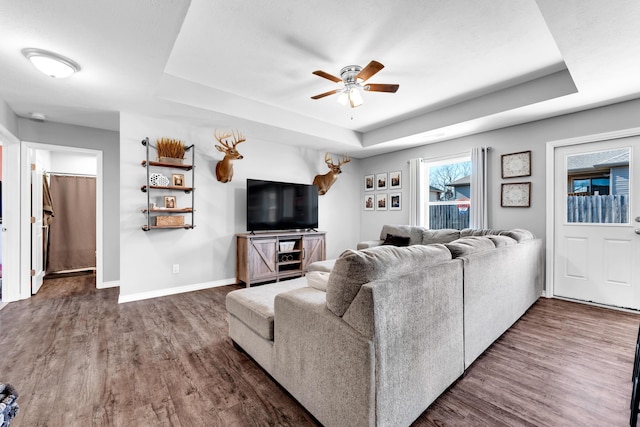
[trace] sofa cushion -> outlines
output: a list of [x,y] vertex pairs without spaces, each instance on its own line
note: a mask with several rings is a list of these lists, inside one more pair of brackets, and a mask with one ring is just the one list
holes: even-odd
[[329,272],[332,270],[336,260],[334,259],[328,259],[330,260],[318,261],[314,262],[308,265],[307,268],[307,272],[316,271],[325,272]]
[[308,286],[305,278],[297,278],[297,279],[236,290],[227,294],[226,299],[226,307],[229,314],[236,317],[257,334],[266,339],[273,340],[274,334],[274,301],[277,294],[291,290]]
[[524,241],[534,239],[535,237],[531,231],[524,229],[513,229],[511,230],[506,230],[501,232],[500,234],[510,237],[516,240],[518,243]]
[[441,244],[427,245],[416,245],[404,247],[386,246],[381,246],[360,251],[348,250],[342,253],[337,260],[329,278],[327,286],[327,308],[338,316],[343,316],[345,312],[357,294],[362,285],[378,279],[384,279],[392,277],[398,277],[413,271],[445,262],[451,259],[451,252]]
[[486,238],[492,241],[494,244],[496,248],[513,245],[518,243],[516,240],[510,237],[503,235],[487,235]]
[[444,245],[451,251],[453,258],[459,257],[479,252],[495,249],[495,244],[488,237],[480,236],[471,236],[467,237],[464,237]]
[[400,236],[395,235],[391,234],[387,234],[387,235],[382,245],[403,246],[408,246],[410,241],[410,237]]
[[505,230],[491,229],[477,229],[465,228],[467,229],[460,230],[460,237],[462,238],[464,237],[475,236],[498,235],[500,234]]
[[422,243],[422,233],[425,229],[424,227],[404,225],[383,225],[380,236],[380,240],[385,240],[388,234],[390,234],[398,236],[409,237],[410,239],[409,245],[416,245]]
[[439,229],[435,230],[427,230],[423,231],[422,236],[422,244],[424,245],[436,243],[447,243],[451,242],[460,238],[460,230],[454,229]]
[[306,275],[307,281],[308,286],[326,292],[327,285],[330,273],[326,272],[316,271],[312,271]]

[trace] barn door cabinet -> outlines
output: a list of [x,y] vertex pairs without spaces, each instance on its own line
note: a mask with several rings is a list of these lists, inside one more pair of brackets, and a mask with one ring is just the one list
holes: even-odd
[[236,235],[237,250],[236,261],[236,283],[244,283],[248,288],[253,284],[271,281],[279,281],[285,279],[303,276],[309,264],[313,262],[325,260],[326,252],[325,232],[304,232],[266,233],[257,234],[243,233]]
[[[160,229],[191,229],[195,227],[194,216],[194,208],[195,190],[194,186],[195,156],[195,145],[186,146],[187,153],[191,153],[191,164],[174,163],[169,159],[165,161],[155,161],[156,155],[150,153],[150,149],[157,149],[149,142],[149,138],[145,138],[142,143],[146,148],[146,159],[141,162],[146,171],[146,184],[141,187],[141,191],[147,195],[146,206],[142,211],[146,218],[146,224],[141,227],[145,231]],[[168,207],[153,205],[152,198],[176,194],[178,192],[183,192],[192,196],[187,199],[188,205],[183,207],[173,206]],[[152,178],[152,174],[157,172],[168,175],[169,183],[157,183]],[[171,178],[172,174],[184,174],[184,181],[175,186]],[[191,223],[185,223],[184,218],[190,218]],[[181,172],[190,172],[190,174],[185,174]],[[190,180],[190,186],[186,185]]]

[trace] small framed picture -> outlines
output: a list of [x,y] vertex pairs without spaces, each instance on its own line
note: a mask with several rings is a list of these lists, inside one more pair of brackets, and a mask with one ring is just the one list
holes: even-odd
[[387,210],[387,196],[386,192],[381,194],[376,194],[376,210]]
[[164,196],[164,207],[167,209],[172,209],[176,208],[176,197],[174,196]]
[[375,207],[375,204],[374,195],[370,194],[371,195],[365,195],[364,198],[364,210],[372,211]]
[[401,210],[401,193],[399,192],[397,193],[390,193],[389,196],[389,210]]
[[530,194],[531,182],[520,182],[518,183],[514,183],[502,184],[501,191],[501,207],[530,207]]
[[374,175],[372,174],[370,175],[365,175],[364,180],[364,190],[367,191],[371,191],[375,190],[374,179]]
[[507,154],[501,156],[501,160],[502,178],[522,177],[527,176],[531,176],[531,150],[522,152]]
[[184,186],[184,174],[172,174],[172,184],[173,186],[182,187]]
[[376,189],[379,190],[386,190],[387,188],[387,173],[378,173],[380,174],[376,174]]
[[400,189],[402,184],[401,179],[401,171],[397,171],[393,172],[389,172],[389,189]]

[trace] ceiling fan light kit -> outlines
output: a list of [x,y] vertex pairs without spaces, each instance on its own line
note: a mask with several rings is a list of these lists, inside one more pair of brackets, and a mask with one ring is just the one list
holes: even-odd
[[80,66],[74,61],[56,53],[40,49],[32,48],[26,48],[22,50],[23,54],[38,70],[47,75],[54,78],[66,78],[81,70]]
[[319,76],[337,83],[342,84],[341,88],[310,97],[313,99],[318,99],[338,93],[340,94],[337,101],[343,105],[349,105],[352,109],[363,104],[363,99],[360,91],[381,92],[387,92],[394,93],[399,89],[399,84],[368,84],[364,85],[364,82],[381,70],[385,66],[376,61],[371,61],[365,68],[355,65],[346,66],[341,69],[339,78],[321,70],[314,71],[312,74]]

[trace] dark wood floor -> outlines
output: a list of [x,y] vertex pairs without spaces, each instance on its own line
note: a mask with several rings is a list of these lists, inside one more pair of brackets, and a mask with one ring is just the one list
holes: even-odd
[[[39,293],[29,300],[11,303],[0,312],[0,382],[11,382],[20,392],[20,412],[10,426],[300,426],[317,424],[311,416],[246,356],[235,349],[228,338],[224,297],[235,285],[132,303],[117,305],[118,289],[95,290],[92,275],[47,281]],[[477,361],[463,377],[414,422],[416,426],[624,426],[628,424],[630,381],[639,316],[558,300],[542,299]]]

